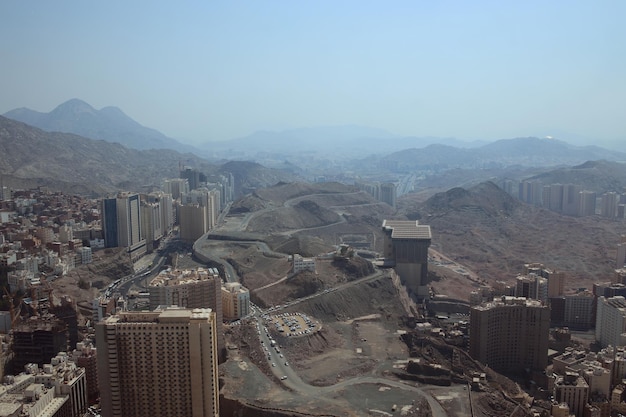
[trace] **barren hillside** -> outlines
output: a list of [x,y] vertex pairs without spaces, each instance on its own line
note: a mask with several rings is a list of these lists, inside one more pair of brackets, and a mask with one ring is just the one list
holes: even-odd
[[569,278],[567,288],[589,287],[598,280],[605,281],[610,279],[615,263],[616,246],[620,235],[626,232],[624,223],[595,216],[580,218],[570,217],[525,204],[511,197],[492,183],[483,183],[468,190],[457,188],[435,195],[424,203],[418,203],[405,209],[409,216],[431,226],[433,236],[432,247],[467,266],[488,282],[499,280],[512,280],[522,269],[524,263],[540,262],[551,268],[564,271]]

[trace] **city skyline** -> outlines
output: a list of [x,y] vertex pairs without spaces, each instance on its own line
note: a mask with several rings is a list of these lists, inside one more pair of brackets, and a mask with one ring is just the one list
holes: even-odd
[[621,98],[626,92],[623,75],[626,59],[620,46],[626,31],[620,21],[626,5],[615,1],[505,4],[486,2],[467,4],[445,2],[436,4],[400,2],[389,5],[356,2],[303,4],[246,2],[234,5],[220,2],[172,7],[169,3],[88,5],[73,1],[40,5],[36,8],[11,0],[0,5],[1,49],[8,64],[1,80],[0,114],[23,106],[43,113],[72,98],[84,100],[97,108],[116,106],[138,122],[188,144],[237,138],[261,130],[279,131],[303,127],[353,125],[381,128],[400,136],[454,137],[463,140],[490,140],[529,136],[552,136],[576,144],[604,144],[626,139],[626,131],[620,122]]

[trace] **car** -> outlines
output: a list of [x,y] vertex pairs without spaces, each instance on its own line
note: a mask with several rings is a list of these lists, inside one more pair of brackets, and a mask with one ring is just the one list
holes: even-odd
[[288,379],[287,378],[287,377],[288,376],[284,375],[279,379],[284,380]]
[[284,366],[289,366],[288,362],[283,363],[286,365]]
[[277,365],[274,363],[272,363],[271,366],[274,367]]
[[282,353],[280,353],[279,356],[281,358],[283,358],[284,357]]

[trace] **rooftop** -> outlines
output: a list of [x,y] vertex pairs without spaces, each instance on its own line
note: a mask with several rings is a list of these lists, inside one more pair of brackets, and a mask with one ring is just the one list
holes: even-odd
[[382,226],[384,230],[391,230],[391,239],[430,239],[432,238],[430,226],[424,225],[419,225],[419,221],[389,220],[384,220]]

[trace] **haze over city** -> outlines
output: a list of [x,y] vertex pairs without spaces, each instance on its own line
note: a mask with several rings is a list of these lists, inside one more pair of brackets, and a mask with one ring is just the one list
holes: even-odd
[[233,139],[257,131],[319,126],[354,125],[377,127],[398,135],[453,137],[465,140],[485,140],[529,136],[550,136],[577,144],[590,143],[606,145],[626,139],[626,132],[621,115],[626,88],[626,56],[623,52],[625,3],[616,1],[503,3],[497,2],[353,2],[216,2],[187,4],[106,2],[101,4],[69,1],[34,4],[9,0],[0,4],[0,42],[4,65],[0,85],[0,114],[22,106],[45,113],[70,98],[81,98],[97,108],[116,105],[135,120],[183,142],[194,143]]

